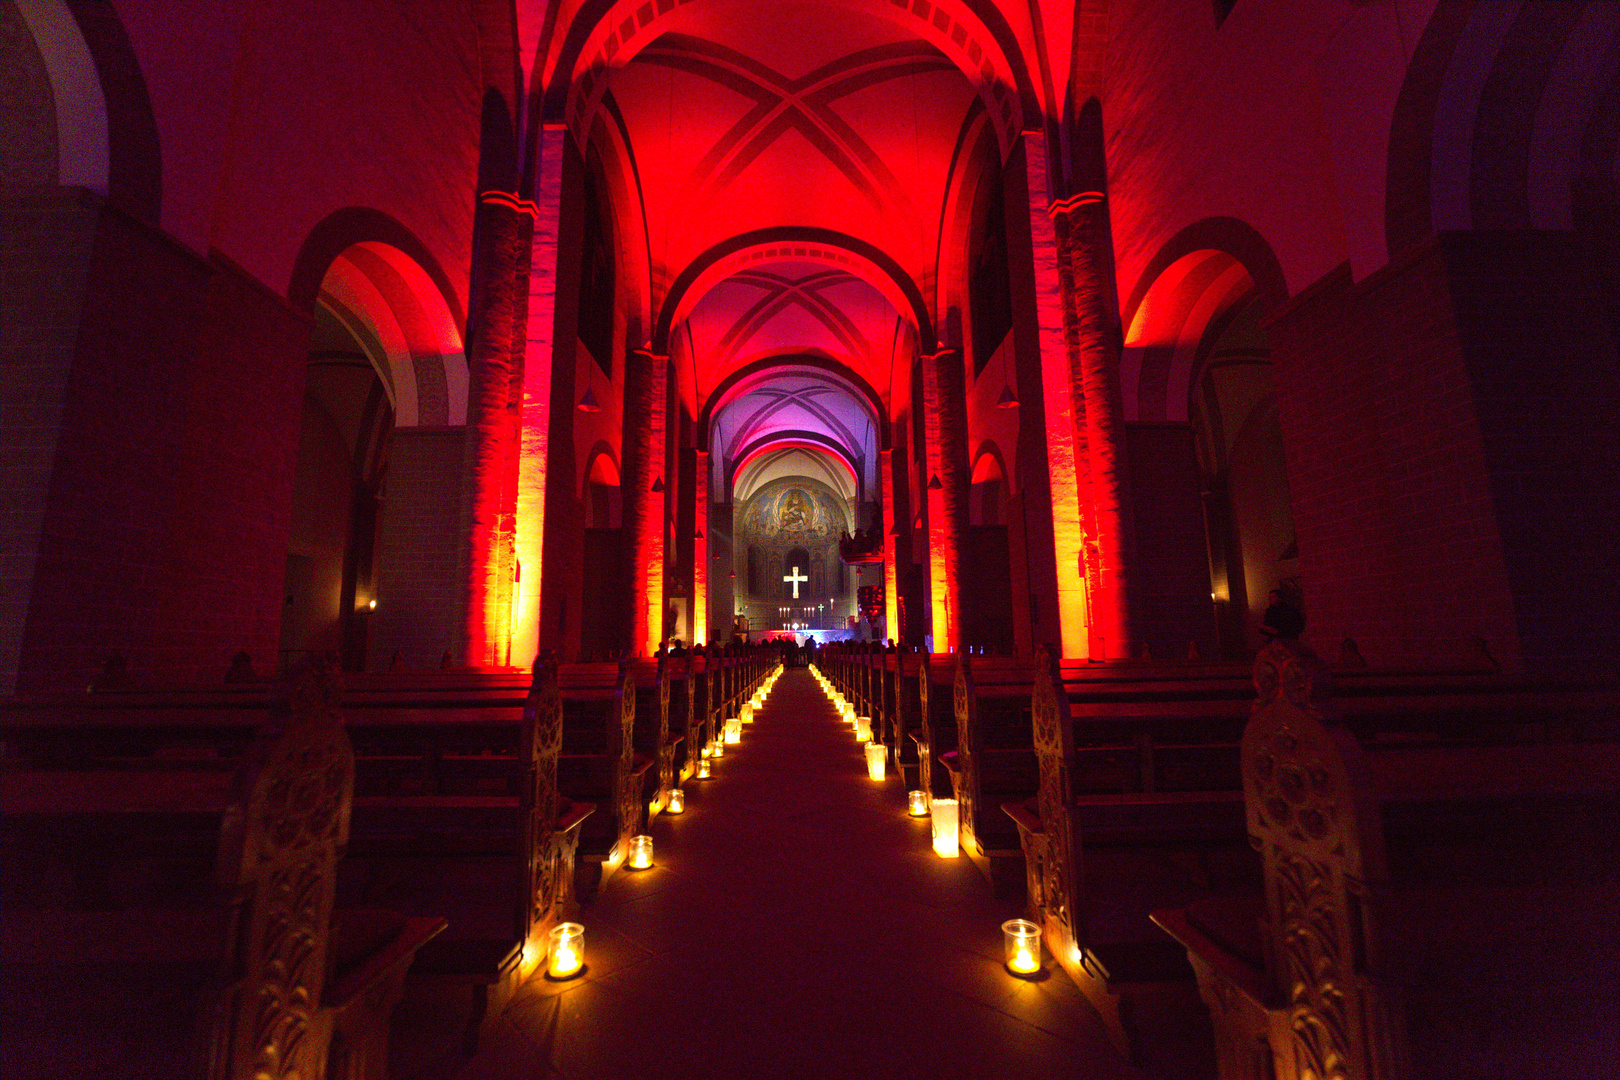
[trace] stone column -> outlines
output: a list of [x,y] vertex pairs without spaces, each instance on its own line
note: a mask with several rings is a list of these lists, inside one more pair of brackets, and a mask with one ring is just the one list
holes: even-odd
[[898,615],[898,572],[897,557],[901,530],[909,528],[909,521],[904,518],[904,509],[896,503],[895,472],[897,450],[880,451],[882,494],[882,504],[879,524],[884,545],[883,566],[883,578],[885,610],[885,636],[898,642],[900,638]]
[[1133,647],[1128,620],[1127,594],[1129,539],[1122,507],[1121,412],[1118,378],[1119,342],[1113,328],[1116,301],[1111,270],[1110,232],[1105,192],[1091,189],[1053,203],[1050,210],[1058,246],[1060,279],[1063,285],[1065,342],[1077,443],[1084,454],[1082,510],[1086,533],[1085,551],[1090,600],[1090,650],[1092,657],[1129,658]]
[[630,350],[626,360],[622,464],[624,526],[629,534],[633,583],[633,623],[631,647],[638,655],[651,656],[657,649],[663,631],[665,510],[668,480],[662,475],[665,461],[666,399],[669,357],[646,347]]
[[521,281],[534,206],[506,192],[481,192],[477,211],[466,351],[469,373],[467,428],[463,466],[463,517],[466,540],[460,632],[452,643],[452,653],[465,665],[505,664],[511,627],[514,562],[513,472],[517,448],[511,409],[514,378],[522,378],[522,364],[517,351],[524,315]]
[[922,358],[927,477],[924,482],[928,508],[929,563],[934,641],[936,651],[955,651],[960,645],[961,603],[961,537],[967,514],[969,475],[967,468],[965,381],[960,350],[947,347]]
[[709,583],[710,573],[708,539],[709,524],[708,509],[709,451],[697,450],[695,454],[694,489],[693,604],[691,616],[694,645],[704,644],[708,639]]
[[1028,197],[1027,210],[1033,257],[1033,273],[1051,505],[1061,651],[1065,659],[1090,657],[1090,624],[1084,562],[1085,537],[1081,519],[1081,471],[1086,461],[1078,445],[1066,339],[1064,290],[1061,276],[1059,245],[1050,207],[1046,134],[1029,130],[1022,135]]

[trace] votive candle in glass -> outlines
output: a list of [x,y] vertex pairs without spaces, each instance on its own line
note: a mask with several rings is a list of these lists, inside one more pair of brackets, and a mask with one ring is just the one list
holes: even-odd
[[954,799],[932,799],[931,807],[933,838],[933,846],[936,854],[946,858],[957,858],[960,852],[959,839],[958,801]]
[[727,719],[724,732],[724,742],[728,744],[735,744],[740,743],[742,721],[741,717],[732,717]]
[[629,848],[627,864],[631,869],[640,870],[650,868],[653,864],[653,841],[650,835],[638,835],[631,838]]
[[1041,952],[1040,927],[1033,922],[1023,919],[1014,919],[1003,923],[1005,965],[1009,971],[1016,975],[1027,978],[1041,971]]
[[697,762],[696,779],[708,779],[712,776],[711,769],[711,764],[709,759],[706,755]]
[[710,755],[711,759],[716,759],[724,757],[724,739],[716,737],[710,744]]
[[865,747],[866,762],[870,779],[881,781],[885,779],[887,755],[886,748],[883,744],[869,742]]
[[668,802],[667,809],[668,813],[678,815],[684,813],[684,790],[680,788],[672,788],[668,794]]
[[584,927],[579,923],[565,922],[557,925],[549,931],[549,952],[546,975],[554,979],[569,979],[580,973],[584,966]]
[[926,792],[921,790],[908,791],[908,815],[914,817],[928,816],[930,812]]

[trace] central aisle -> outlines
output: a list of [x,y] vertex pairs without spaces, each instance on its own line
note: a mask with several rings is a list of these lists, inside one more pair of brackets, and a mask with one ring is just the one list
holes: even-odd
[[461,1073],[462,1080],[525,1078],[856,1077],[944,1080],[956,1077],[1132,1077],[1142,1075],[1118,1061],[1095,1014],[1077,989],[1049,960],[1043,982],[1015,980],[1000,965],[1000,922],[1020,913],[996,899],[966,857],[946,861],[931,853],[928,823],[905,817],[900,782],[868,780],[860,748],[807,671],[789,669],[739,744],[713,764],[714,779],[686,781],[687,812],[654,820],[655,869],[617,873],[578,918],[586,927],[588,970],[579,980],[558,984],[538,977],[520,992],[483,1051]]

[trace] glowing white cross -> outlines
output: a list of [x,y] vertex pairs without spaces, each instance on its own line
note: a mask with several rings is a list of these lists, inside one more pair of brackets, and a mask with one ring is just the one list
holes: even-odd
[[794,566],[790,575],[785,575],[782,580],[785,582],[791,582],[793,587],[793,599],[799,599],[799,585],[810,580],[807,576],[801,576],[798,566]]

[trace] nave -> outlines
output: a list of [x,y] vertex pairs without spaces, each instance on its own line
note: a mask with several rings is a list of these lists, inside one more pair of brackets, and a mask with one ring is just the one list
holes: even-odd
[[[1095,1011],[1049,957],[1042,978],[1013,978],[1002,965],[1001,922],[1023,914],[1018,903],[998,900],[968,858],[940,859],[931,850],[929,820],[906,817],[903,786],[891,769],[882,783],[868,779],[860,746],[806,670],[789,668],[738,744],[712,765],[712,779],[686,781],[687,811],[654,819],[655,867],[614,875],[577,917],[585,926],[587,969],[576,980],[556,983],[539,974],[520,990],[477,1056],[458,1074],[461,1080],[621,1077],[952,1077],[1017,1076],[1112,1078],[1146,1075],[1119,1060]],[[402,1011],[394,1023],[400,1051],[409,1043],[410,1017]],[[395,1066],[403,1076],[412,1066],[396,1051]]]

